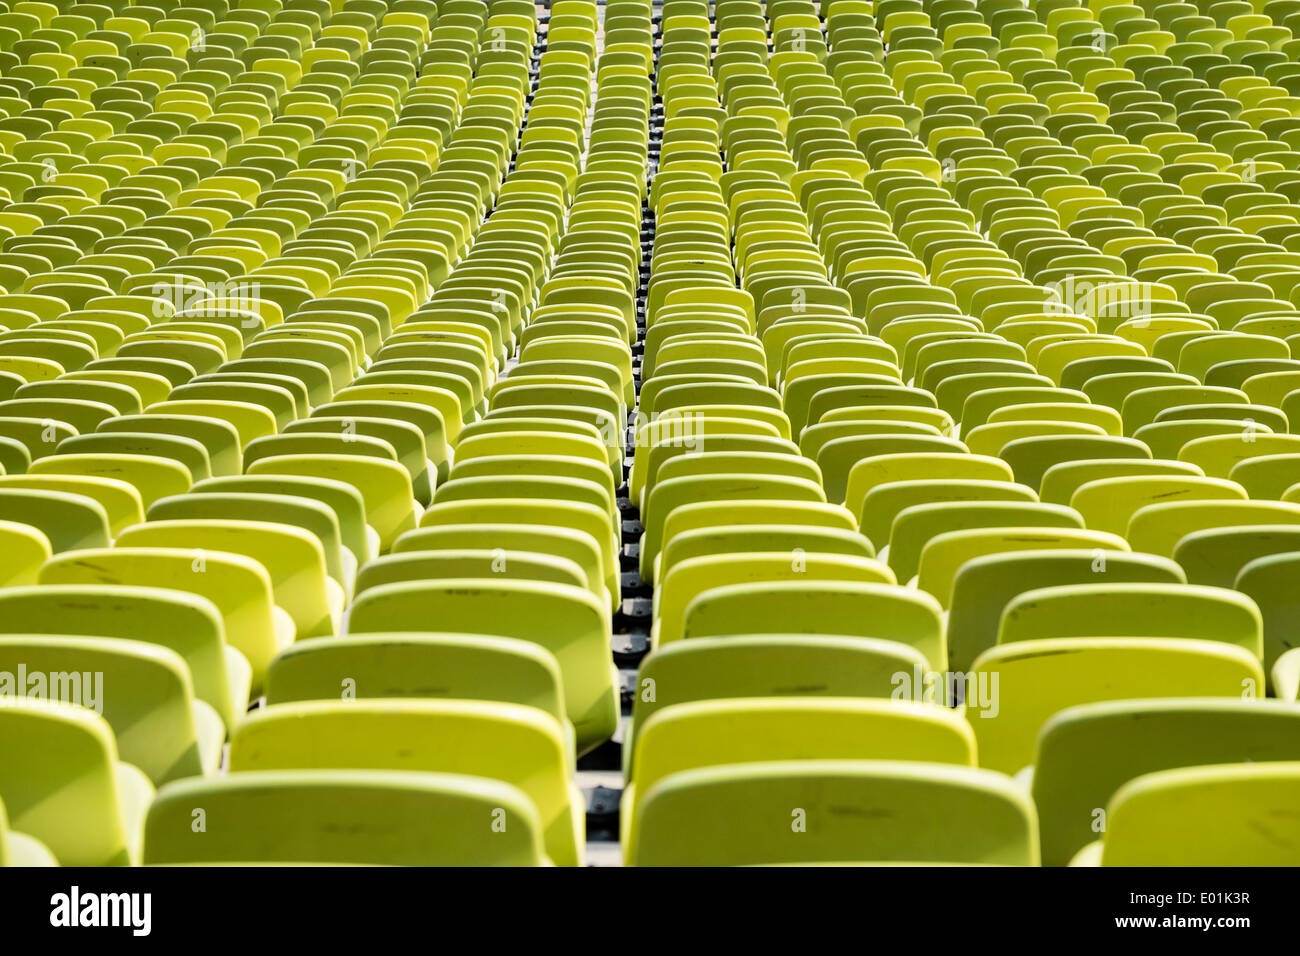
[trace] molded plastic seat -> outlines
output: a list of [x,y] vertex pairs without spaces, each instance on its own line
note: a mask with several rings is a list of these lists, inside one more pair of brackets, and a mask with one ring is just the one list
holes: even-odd
[[[981,769],[914,762],[813,760],[717,766],[672,773],[639,798],[640,816],[625,848],[625,863],[640,866],[736,865],[795,863],[893,862],[954,862],[1037,866],[1036,818],[1030,801],[1006,777]],[[775,813],[785,822],[778,828],[762,824]],[[801,816],[809,822],[806,830],[792,826]],[[831,808],[857,807],[856,813]]]
[[[1075,857],[1074,865],[1133,866],[1293,866],[1296,861],[1293,808],[1300,785],[1300,762],[1287,762],[1187,767],[1143,775],[1122,786],[1107,806],[1108,828],[1103,842],[1089,845]],[[1269,821],[1266,827],[1257,823],[1261,819]]]
[[[621,591],[616,567],[614,531],[610,514],[594,505],[581,502],[525,498],[493,499],[442,502],[431,506],[422,517],[419,531],[406,534],[394,548],[410,550],[410,546],[403,548],[399,545],[409,540],[419,540],[424,532],[450,525],[518,525],[522,527],[574,533],[584,544],[584,549],[594,549],[598,556],[599,568],[595,575],[589,574],[590,583],[596,575],[602,579],[609,605],[613,608]],[[510,546],[509,542],[502,540],[501,545]]]
[[206,550],[245,555],[262,566],[270,577],[275,603],[291,616],[299,638],[337,633],[343,600],[343,587],[327,577],[324,549],[316,536],[298,526],[279,522],[205,518],[170,518],[149,521],[131,528],[118,539],[117,546],[125,548],[195,548],[201,556]]
[[1208,477],[1141,475],[1098,479],[1079,486],[1070,497],[1070,506],[1080,513],[1089,527],[1121,535],[1126,534],[1132,515],[1147,504],[1194,500],[1247,500],[1246,491],[1238,483]]
[[46,585],[0,589],[0,633],[98,636],[150,642],[174,651],[186,662],[196,697],[214,708],[227,728],[235,726],[248,708],[252,667],[240,651],[228,644],[221,612],[211,601],[200,595],[162,588],[121,585]]
[[118,638],[35,635],[0,635],[0,666],[11,675],[23,669],[29,674],[67,675],[58,688],[51,686],[44,691],[53,698],[89,708],[104,715],[115,734],[120,755],[156,783],[215,771],[226,731],[216,710],[192,696],[189,666],[179,654],[159,644]]
[[954,580],[947,622],[951,667],[958,672],[967,672],[976,657],[996,644],[1003,611],[1014,598],[1025,591],[1061,585],[1095,583],[1100,575],[1107,583],[1186,583],[1182,569],[1172,561],[1157,556],[1098,548],[1081,549],[1014,551],[988,554],[970,559],[961,566]]
[[682,703],[660,708],[638,727],[637,745],[627,770],[620,822],[625,838],[637,828],[638,796],[672,773],[702,767],[782,760],[913,760],[974,766],[974,736],[962,717],[936,704],[892,701],[783,697],[779,698],[740,698]]
[[105,477],[123,480],[135,487],[140,494],[143,505],[147,508],[156,500],[167,495],[182,494],[190,488],[193,480],[190,470],[178,461],[153,455],[98,453],[60,454],[35,461],[29,470],[29,474],[76,475]]
[[36,867],[57,866],[58,864],[52,853],[39,840],[10,828],[1,802],[0,805],[0,867]]
[[1087,459],[1063,462],[1052,466],[1044,473],[1040,487],[1040,497],[1042,501],[1060,504],[1069,504],[1074,492],[1087,482],[1116,477],[1150,475],[1177,475],[1204,476],[1198,466],[1189,463],[1162,459],[1128,458],[1113,459]]
[[[861,581],[888,584],[897,583],[888,568],[870,558],[813,551],[791,556],[791,552],[732,552],[704,555],[675,561],[661,584],[656,597],[652,644],[656,647],[680,639],[687,609],[695,597],[712,588],[726,585],[788,581]],[[682,543],[680,538],[674,542],[675,546]]]
[[1273,524],[1300,524],[1300,506],[1284,502],[1221,500],[1157,503],[1144,506],[1132,515],[1126,535],[1131,548],[1172,557],[1179,542],[1187,534],[1215,527]]
[[155,790],[141,770],[119,761],[113,733],[105,719],[89,708],[60,702],[32,701],[25,706],[0,708],[0,738],[6,758],[0,765],[0,794],[11,826],[43,843],[64,866],[121,866],[139,863],[142,825]]
[[267,666],[278,651],[292,643],[295,627],[288,613],[274,605],[271,580],[265,568],[252,558],[237,553],[202,551],[191,548],[104,548],[75,551],[53,557],[40,569],[39,584],[94,585],[128,585],[162,588],[199,595],[211,601],[220,611],[228,641],[244,655],[252,669],[251,694],[260,691]]
[[355,556],[344,552],[341,545],[338,519],[332,510],[317,500],[288,495],[239,492],[202,491],[160,499],[148,510],[149,521],[199,519],[260,521],[268,517],[275,517],[278,523],[298,527],[315,537],[321,548],[327,572],[331,578],[346,590],[350,589],[355,572]]
[[1082,518],[1072,509],[1062,506],[1023,501],[977,501],[912,505],[895,517],[891,532],[887,562],[901,580],[909,580],[916,574],[925,545],[936,535],[956,530],[1001,527],[1036,527],[1083,528]]
[[1070,637],[1167,637],[1221,641],[1241,647],[1257,657],[1262,657],[1262,623],[1258,609],[1252,600],[1231,589],[1179,584],[1098,583],[1054,586],[1021,592],[1006,604],[998,630],[998,644]]
[[910,675],[916,685],[906,699],[921,700],[927,662],[919,651],[895,641],[870,638],[798,634],[792,635],[730,635],[673,642],[652,652],[642,663],[638,679],[641,687],[654,688],[654,694],[636,694],[633,701],[633,721],[624,739],[625,763],[633,751],[636,727],[659,709],[678,703],[736,697],[896,697],[899,689],[898,674]]
[[0,521],[0,586],[13,587],[35,583],[40,567],[50,556],[52,551],[49,539],[41,530],[26,524],[10,521]]
[[1294,575],[1300,563],[1300,553],[1290,551],[1282,553],[1258,557],[1246,564],[1237,575],[1234,587],[1255,602],[1261,613],[1263,622],[1265,666],[1275,673],[1281,658],[1289,653],[1297,644],[1294,630],[1296,595]]
[[1137,459],[1151,459],[1151,450],[1136,439],[1110,435],[1048,435],[1017,439],[1003,446],[998,455],[1012,466],[1017,481],[1040,490],[1043,477],[1050,468],[1061,463],[1089,459],[1128,458]]
[[649,496],[642,517],[645,532],[642,538],[640,558],[642,577],[651,582],[656,576],[655,564],[664,535],[664,523],[674,510],[684,505],[722,500],[771,499],[812,502],[825,502],[826,498],[821,486],[805,478],[770,475],[747,477],[739,475],[702,475],[671,479],[660,482]]
[[1171,698],[1154,700],[1110,701],[1067,708],[1048,720],[1039,737],[1033,775],[1033,795],[1039,814],[1044,865],[1063,866],[1086,844],[1094,839],[1098,810],[1104,810],[1115,792],[1127,782],[1146,773],[1186,766],[1235,762],[1254,764],[1295,759],[1300,743],[1296,730],[1300,706],[1267,700],[1234,700],[1226,698]]
[[[143,860],[147,864],[281,863],[326,864],[537,866],[546,864],[541,822],[534,804],[522,791],[506,783],[465,775],[403,771],[348,770],[299,770],[291,771],[250,771],[207,780],[180,781],[163,789],[151,805],[145,827]],[[193,830],[193,809],[198,805],[217,818],[236,821],[216,835]],[[500,833],[479,824],[495,813],[501,822]]]
[[947,657],[939,605],[931,596],[894,585],[862,582],[808,580],[725,585],[700,592],[687,607],[681,633],[687,639],[732,634],[790,634],[853,635],[897,641],[919,650],[936,670],[945,670]]
[[849,473],[845,504],[861,522],[863,515],[863,503],[867,494],[877,485],[895,481],[922,480],[962,480],[1013,481],[1011,467],[998,458],[965,454],[897,453],[866,458],[858,462]]
[[541,815],[548,855],[556,865],[582,865],[585,802],[568,776],[569,752],[559,720],[536,708],[486,701],[357,700],[286,703],[266,708],[244,722],[232,737],[229,766],[233,777],[249,771],[316,769],[368,769],[455,773],[505,781],[527,792]]
[[[50,551],[57,553],[76,549],[100,547],[109,544],[110,532],[107,512],[99,502],[85,495],[71,492],[0,486],[0,519],[29,527],[40,534]],[[32,552],[33,543],[23,548],[24,555]]]
[[1090,548],[1094,551],[1127,551],[1127,545],[1121,537],[1105,532],[1071,529],[1040,529],[1015,527],[963,530],[939,534],[928,541],[922,553],[917,576],[917,587],[933,595],[946,608],[950,606],[955,580],[967,562],[993,553],[1008,552],[1067,550]]
[[617,724],[617,678],[610,655],[608,613],[587,590],[572,586],[520,580],[448,579],[436,581],[395,583],[377,586],[360,595],[350,609],[347,633],[426,632],[432,620],[447,631],[496,635],[534,641],[554,653],[563,674],[566,710],[575,727],[579,755],[612,736]]
[[1191,533],[1183,537],[1175,548],[1174,559],[1184,569],[1190,583],[1232,588],[1241,570],[1252,561],[1258,558],[1300,550],[1300,526],[1276,525],[1250,525],[1241,527],[1212,528]]
[[510,702],[540,709],[565,722],[561,671],[554,656],[539,644],[514,638],[427,632],[423,633],[352,634],[345,641],[325,638],[299,642],[278,655],[267,672],[267,704],[313,700],[335,700],[347,680],[358,698],[443,698]]
[[1074,637],[1055,639],[1039,639],[999,645],[978,656],[967,679],[967,712],[976,734],[980,765],[1013,774],[1033,762],[1035,741],[1043,724],[1054,714],[1070,706],[1101,701],[1140,698],[1206,696],[1238,698],[1262,687],[1263,673],[1257,657],[1242,648],[1219,641],[1192,640],[1175,637],[1143,638],[1121,637],[1094,638]]
[[415,526],[420,516],[417,504],[414,500],[410,473],[397,462],[366,456],[323,454],[289,454],[261,458],[248,465],[247,473],[257,475],[289,475],[341,481],[356,488],[364,500],[368,524],[379,534],[381,551],[388,550],[399,535]]

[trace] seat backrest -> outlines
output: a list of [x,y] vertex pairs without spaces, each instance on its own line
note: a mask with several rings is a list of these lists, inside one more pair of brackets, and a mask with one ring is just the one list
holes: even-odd
[[[11,826],[44,842],[63,865],[91,866],[128,865],[138,859],[138,834],[132,832],[118,784],[117,752],[113,734],[106,720],[91,709],[59,702],[33,701],[24,706],[0,708],[0,740],[7,758],[0,766],[0,791]],[[146,791],[151,790],[141,776]]]
[[[1006,777],[978,768],[884,761],[825,761],[811,760],[716,766],[685,771],[667,776],[642,800],[638,819],[624,852],[628,865],[728,865],[836,862],[951,862],[1037,865],[1039,857],[1032,804]],[[765,829],[758,822],[779,809],[783,819],[802,812],[807,820],[820,823],[805,830],[788,826]],[[855,808],[854,813],[830,808]]]
[[508,782],[522,789],[534,801],[542,820],[548,854],[556,865],[581,865],[581,835],[575,831],[567,769],[567,751],[561,726],[555,718],[535,708],[489,701],[365,700],[280,703],[243,722],[231,739],[230,764],[231,772],[332,768],[463,773]]
[[[1185,864],[1212,866],[1265,865],[1295,865],[1294,815],[1289,812],[1300,789],[1300,762],[1257,763],[1189,767],[1149,774],[1130,781],[1115,794],[1108,807],[1108,829],[1101,853],[1102,866],[1166,865],[1177,859]],[[1262,817],[1272,822],[1267,831],[1251,824]],[[1184,845],[1193,833],[1191,849]]]
[[[455,774],[358,770],[250,772],[203,780],[180,781],[163,790],[150,808],[145,827],[143,859],[150,864],[205,863],[321,863],[397,865],[542,865],[545,860],[541,823],[533,802],[519,789],[503,782]],[[192,810],[197,805],[236,824],[222,828],[219,840],[192,830]],[[484,819],[501,821],[499,834],[475,824]],[[381,832],[371,825],[377,818],[387,822]]]
[[1269,700],[1235,700],[1228,698],[1169,699],[1110,701],[1068,708],[1051,718],[1042,729],[1034,762],[1033,795],[1039,814],[1044,865],[1065,865],[1076,852],[1094,838],[1098,809],[1104,812],[1116,790],[1142,774],[1185,766],[1239,762],[1256,764],[1297,759],[1300,746],[1296,730],[1300,707]]
[[231,552],[197,551],[193,548],[120,548],[86,549],[55,556],[41,568],[38,584],[89,585],[132,585],[161,588],[200,595],[218,607],[229,642],[246,657],[252,669],[252,691],[261,687],[266,667],[278,651],[293,640],[294,621],[274,605],[271,580],[264,566],[252,558]]
[[533,641],[551,651],[559,663],[563,678],[567,713],[577,729],[579,754],[596,745],[613,733],[617,719],[617,701],[610,663],[608,612],[586,589],[535,581],[453,578],[436,581],[388,583],[367,590],[354,601],[348,616],[347,633],[356,634],[427,630],[432,619],[448,632],[490,634]]
[[977,738],[981,765],[1013,774],[1032,763],[1037,735],[1048,718],[1067,707],[1100,701],[1142,698],[1205,696],[1237,698],[1259,694],[1264,675],[1257,657],[1242,648],[1223,642],[1167,637],[1072,637],[1001,644],[981,654],[963,680],[968,713]]

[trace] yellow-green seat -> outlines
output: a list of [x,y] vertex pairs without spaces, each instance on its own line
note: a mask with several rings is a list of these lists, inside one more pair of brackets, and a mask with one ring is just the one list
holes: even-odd
[[11,829],[2,802],[0,802],[0,867],[51,867],[59,865],[57,861],[45,845],[35,838]]
[[[182,656],[158,643],[112,637],[12,633],[0,636],[0,671],[10,674],[28,673],[28,688],[17,690],[15,696],[42,694],[44,698],[89,708],[103,715],[113,729],[121,758],[143,771],[156,784],[188,776],[201,775],[215,771],[226,734],[222,720],[214,708],[193,696],[190,668]],[[42,675],[44,685],[31,683],[34,675]]]
[[364,501],[367,523],[378,533],[380,550],[387,551],[399,535],[415,526],[420,516],[414,497],[410,473],[397,462],[373,457],[331,454],[279,454],[254,461],[247,467],[247,473],[260,476],[287,475],[340,481],[357,489]]
[[946,610],[950,606],[955,582],[966,562],[988,555],[1009,552],[1090,549],[1096,551],[1127,551],[1128,547],[1122,537],[1106,532],[1068,528],[1052,528],[1014,527],[969,529],[942,533],[930,538],[922,552],[917,575],[917,587],[933,595]]
[[1056,586],[1025,591],[1013,598],[1003,611],[998,634],[998,644],[1068,637],[1173,637],[1227,642],[1262,658],[1262,624],[1259,610],[1251,599],[1231,589],[1182,584],[1098,583]]
[[139,416],[120,416],[101,423],[97,432],[110,434],[123,431],[131,433],[133,437],[147,433],[172,438],[186,438],[197,442],[207,453],[208,467],[211,475],[224,476],[240,473],[240,436],[235,427],[223,419],[196,415],[167,415],[152,410]]
[[193,480],[190,470],[177,460],[153,455],[100,452],[88,453],[59,453],[34,462],[28,473],[35,475],[72,475],[113,478],[125,481],[135,487],[146,509],[161,497],[183,493],[189,490]]
[[1120,788],[1107,805],[1107,830],[1103,840],[1085,848],[1072,861],[1074,865],[1128,866],[1294,866],[1299,859],[1294,806],[1300,792],[1300,761],[1270,763],[1224,764],[1166,770],[1137,777]]
[[1230,479],[1241,484],[1253,499],[1281,500],[1288,488],[1300,481],[1300,453],[1266,454],[1260,456],[1243,459],[1233,466],[1229,474]]
[[78,550],[53,557],[42,566],[38,580],[39,585],[127,585],[167,589],[199,595],[211,601],[220,612],[228,642],[245,656],[252,670],[250,694],[259,693],[267,666],[278,651],[293,642],[295,624],[286,611],[274,605],[271,580],[267,571],[259,562],[242,554],[201,550],[196,548],[130,548],[119,547]]
[[[888,584],[897,583],[887,567],[871,558],[798,548],[785,551],[729,551],[676,560],[664,575],[655,597],[655,615],[651,634],[652,646],[656,647],[680,639],[686,610],[695,597],[710,588],[733,584],[787,581],[861,581]],[[684,535],[674,540],[674,548],[682,543]]]
[[[586,587],[602,606],[614,608],[618,595],[612,600],[605,583],[600,546],[591,535],[573,528],[502,522],[498,523],[447,523],[414,530],[398,539],[388,560],[372,561],[363,568],[359,578],[357,593],[379,583],[417,579],[424,575],[422,568],[434,569],[433,578],[447,569],[448,553],[456,560],[465,560],[468,568],[482,568],[480,555],[491,555],[488,571],[509,577],[536,580],[558,580],[568,584],[573,567],[577,569],[581,586]],[[530,556],[522,567],[517,568],[509,562],[511,553]],[[505,561],[505,572],[500,571],[502,557]]]
[[1190,583],[1233,588],[1238,575],[1245,566],[1257,558],[1300,550],[1300,526],[1280,525],[1248,525],[1240,527],[1227,526],[1191,532],[1179,540],[1173,558],[1184,570]]
[[1036,866],[1039,860],[1035,815],[1031,802],[1006,776],[975,768],[915,762],[841,761],[783,761],[709,767],[672,773],[639,797],[640,813],[624,860],[628,865],[667,866],[879,862],[969,863]]
[[245,451],[245,464],[258,458],[284,454],[312,454],[314,450],[323,454],[366,455],[399,461],[410,474],[415,498],[423,505],[427,505],[432,496],[438,465],[429,460],[424,432],[411,422],[367,416],[329,416],[317,414],[288,424],[283,434],[256,440]]
[[196,697],[213,708],[228,729],[241,720],[248,706],[251,677],[250,663],[238,649],[228,643],[220,610],[204,596],[158,587],[125,585],[46,585],[11,587],[0,590],[0,633],[97,636],[149,642],[172,650],[186,662]]
[[0,708],[0,744],[6,757],[0,764],[0,794],[11,826],[43,843],[63,866],[125,866],[139,863],[142,825],[155,789],[141,770],[119,760],[113,733],[107,721],[91,709],[61,702],[31,701],[25,706]]
[[356,698],[386,698],[490,700],[535,707],[567,724],[560,667],[553,654],[534,642],[515,638],[433,632],[351,634],[344,640],[324,638],[298,642],[278,655],[271,665],[267,677],[266,696],[268,704],[313,700],[337,700],[347,693]]
[[628,765],[619,818],[626,852],[634,856],[640,794],[651,792],[658,782],[675,773],[704,767],[776,761],[831,760],[894,760],[975,766],[974,735],[962,716],[938,704],[880,699],[786,697],[734,698],[679,703],[659,708],[638,727],[636,748]]
[[541,552],[501,548],[492,549],[446,548],[439,550],[417,550],[386,555],[372,560],[365,565],[356,582],[356,593],[360,594],[373,587],[401,581],[426,580],[451,577],[483,577],[500,576],[504,578],[552,582],[587,588],[589,581],[583,567],[570,558]]
[[803,478],[822,485],[823,475],[819,467],[808,458],[800,455],[796,446],[787,440],[765,435],[727,434],[712,434],[705,438],[699,435],[688,442],[660,442],[649,450],[643,489],[637,503],[644,508],[658,483],[669,479],[709,474],[766,474]]
[[313,477],[270,474],[264,475],[234,475],[216,477],[195,483],[191,490],[192,494],[221,493],[236,493],[281,495],[318,502],[331,511],[337,523],[340,546],[345,552],[343,559],[359,565],[378,553],[378,536],[367,526],[364,500],[354,486],[333,479]]
[[[258,437],[274,434],[277,429],[275,417],[272,412],[263,406],[243,401],[224,400],[170,399],[166,401],[157,403],[145,409],[145,416],[158,415],[173,418],[178,416],[203,418],[224,422],[233,428],[237,434],[240,447]],[[111,428],[111,424],[106,422],[100,427]]]
[[897,641],[919,650],[935,670],[945,670],[947,657],[939,605],[931,596],[894,585],[859,581],[821,581],[812,580],[723,585],[701,592],[687,606],[681,630],[685,639],[733,634],[780,634],[853,635]]
[[1236,434],[1213,436],[1195,439],[1184,444],[1178,454],[1179,459],[1198,465],[1208,476],[1227,478],[1238,463],[1247,459],[1267,455],[1300,454],[1300,435],[1259,433],[1253,427],[1246,427]]
[[[108,515],[103,506],[93,498],[76,492],[14,487],[0,487],[0,520],[29,526],[40,533],[53,553],[84,548],[100,547],[109,544],[110,532]],[[23,547],[23,555],[30,555],[40,543],[29,543]]]
[[621,592],[616,564],[614,532],[611,515],[596,506],[579,502],[525,498],[495,498],[482,500],[449,501],[432,505],[421,518],[419,532],[446,525],[480,524],[487,525],[520,524],[549,529],[558,529],[575,532],[596,548],[600,562],[600,573],[612,609]]
[[674,510],[686,505],[710,502],[759,500],[784,500],[810,502],[825,502],[826,498],[821,486],[806,478],[777,475],[696,475],[659,482],[648,498],[641,518],[645,529],[641,542],[640,560],[642,577],[648,581],[655,580],[656,563],[665,534],[665,523]]
[[633,719],[626,731],[623,745],[625,765],[633,750],[636,728],[658,710],[678,703],[736,697],[899,698],[900,673],[911,683],[902,699],[922,700],[928,663],[918,650],[896,642],[859,636],[770,635],[730,635],[673,642],[652,652],[640,665],[633,702]]
[[1031,550],[991,553],[969,559],[957,571],[948,605],[947,632],[951,668],[960,674],[968,671],[976,657],[996,644],[1003,610],[1017,595],[1030,590],[1061,585],[1105,582],[1113,584],[1134,583],[1186,583],[1182,569],[1170,559],[1120,550],[1096,548],[1068,549],[1060,550]]
[[[534,866],[546,863],[541,824],[534,803],[519,789],[503,782],[465,775],[364,770],[303,770],[299,771],[250,771],[204,780],[178,781],[163,789],[150,807],[145,827],[143,861],[148,864],[289,863],[304,864]],[[195,830],[194,808],[201,807],[209,818],[230,822],[214,830]]]
[[1300,552],[1289,551],[1255,558],[1241,568],[1236,577],[1234,588],[1253,600],[1260,610],[1263,622],[1264,648],[1263,658],[1266,668],[1276,669],[1280,662],[1297,644],[1294,625],[1297,599],[1294,576],[1300,564]]
[[1082,515],[1088,527],[1121,535],[1127,532],[1131,517],[1141,508],[1153,503],[1207,500],[1246,500],[1248,496],[1243,488],[1235,482],[1217,478],[1174,475],[1128,475],[1123,477],[1103,478],[1088,482],[1078,487],[1071,496],[1070,505]]
[[[1186,444],[1201,438],[1225,435],[1242,436],[1249,427],[1245,423],[1245,418],[1249,416],[1243,405],[1241,416],[1233,418],[1197,418],[1163,419],[1141,427],[1136,430],[1133,437],[1147,444],[1153,455],[1162,458],[1177,458],[1181,450]],[[1258,435],[1269,434],[1273,431],[1268,425],[1258,422],[1253,428]]]
[[1100,701],[1139,698],[1204,696],[1239,698],[1260,691],[1264,675],[1257,658],[1245,649],[1222,642],[1170,637],[1144,638],[1127,637],[1038,639],[999,645],[979,655],[967,680],[967,713],[976,734],[980,766],[1015,774],[1033,761],[1036,737],[1048,718],[1067,707]]
[[828,500],[838,502],[846,500],[853,471],[861,461],[879,456],[910,454],[960,454],[967,451],[967,445],[958,440],[937,435],[915,434],[893,434],[883,433],[868,425],[861,434],[831,439],[816,452],[816,460],[822,471]]
[[11,587],[34,584],[41,566],[51,556],[52,550],[48,537],[38,528],[19,522],[4,520],[0,522],[0,586]]
[[1049,469],[1062,463],[1082,460],[1122,458],[1137,459],[1149,459],[1153,457],[1146,445],[1134,438],[1110,435],[1042,435],[1016,439],[1003,446],[997,454],[1011,465],[1017,481],[1036,489],[1041,489],[1042,479]]
[[1006,405],[993,410],[988,415],[988,425],[1009,422],[1060,421],[1094,425],[1103,429],[1107,435],[1122,435],[1122,420],[1115,410],[1106,406],[1087,403],[1036,402]]
[[318,500],[291,495],[227,491],[197,491],[182,495],[171,496],[157,500],[149,509],[148,521],[201,519],[208,520],[262,521],[274,517],[277,523],[298,527],[315,537],[320,545],[327,573],[346,593],[350,593],[356,569],[354,556],[342,549],[338,518],[331,509]]
[[538,643],[555,654],[563,675],[566,709],[576,731],[579,755],[609,738],[617,724],[617,682],[609,646],[609,613],[585,588],[541,582],[479,578],[451,578],[424,582],[401,582],[374,587],[360,595],[349,610],[348,633],[424,632],[434,620],[439,628],[452,632],[513,637]]
[[901,580],[908,581],[916,574],[926,543],[937,535],[951,531],[978,528],[1016,527],[1055,528],[1083,528],[1082,518],[1072,508],[1023,500],[989,501],[974,500],[911,505],[899,512],[893,522],[890,534],[887,562]]
[[1175,698],[1101,702],[1068,708],[1053,716],[1042,729],[1037,744],[1032,782],[1034,801],[1038,809],[1044,866],[1064,866],[1085,845],[1109,830],[1106,807],[1118,789],[1140,775],[1173,768],[1225,763],[1259,764],[1300,759],[1300,737],[1297,733],[1300,705],[1269,700],[1237,700],[1226,698]]
[[1125,535],[1133,549],[1172,557],[1180,540],[1189,533],[1217,527],[1274,524],[1300,524],[1300,505],[1284,502],[1249,500],[1219,500],[1158,503],[1146,505],[1132,515]]
[[889,542],[891,530],[898,515],[908,508],[924,504],[967,502],[1037,502],[1038,498],[1034,490],[1010,480],[990,479],[932,478],[890,481],[874,485],[860,501],[861,521],[860,530],[871,540],[883,545]]
[[194,549],[201,554],[206,551],[245,555],[260,564],[270,577],[276,605],[286,611],[294,621],[297,638],[336,634],[342,611],[344,595],[342,586],[328,578],[324,549],[314,534],[296,525],[272,521],[216,518],[168,518],[152,520],[135,526],[117,538],[116,546],[124,548]]
[[534,497],[538,499],[565,501],[591,505],[609,515],[612,523],[616,513],[615,502],[606,483],[583,476],[558,476],[535,473],[527,477],[511,475],[466,475],[454,470],[451,479],[439,486],[434,498],[435,503],[446,503],[456,501],[521,498]]
[[363,769],[464,774],[511,783],[527,793],[540,814],[548,856],[557,865],[582,866],[585,831],[585,801],[570,779],[568,752],[559,720],[536,708],[498,702],[457,700],[366,700],[283,703],[260,710],[241,725],[232,737],[229,764],[232,777],[244,772],[319,769]]
[[1033,438],[1076,435],[1101,437],[1110,434],[1101,425],[1077,421],[1052,420],[1012,421],[991,421],[963,433],[964,442],[973,454],[1001,455],[1002,450],[1011,443]]
[[863,515],[863,500],[875,486],[889,482],[917,480],[948,480],[1013,481],[1011,467],[999,458],[955,453],[895,453],[866,458],[857,462],[849,472],[846,487],[845,504],[861,522]]
[[1041,501],[1059,504],[1069,504],[1074,492],[1083,485],[1091,481],[1131,475],[1181,475],[1204,476],[1200,468],[1189,463],[1162,459],[1130,458],[1102,458],[1062,462],[1052,466],[1044,473],[1039,489]]

